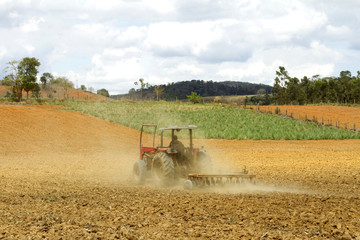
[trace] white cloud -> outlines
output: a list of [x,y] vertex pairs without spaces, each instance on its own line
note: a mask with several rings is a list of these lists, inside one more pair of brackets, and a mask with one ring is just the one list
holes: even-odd
[[86,75],[87,80],[91,83],[95,83],[104,82],[104,83],[111,82],[119,80],[129,80],[134,78],[134,76],[142,76],[142,71],[140,63],[139,65],[140,58],[132,55],[136,55],[137,53],[136,49],[131,48],[123,51],[112,50],[110,49],[105,49],[103,53],[94,55],[92,58],[93,67]]
[[159,0],[155,1],[151,0],[144,0],[142,1],[144,5],[155,10],[156,11],[162,13],[169,13],[175,10],[174,8],[174,4],[173,6],[172,1],[166,0]]
[[319,75],[323,77],[329,76],[333,76],[334,72],[334,64],[328,63],[330,64],[322,64],[312,63],[306,64],[305,62],[305,64],[298,66],[293,66],[290,70],[290,72],[291,76],[295,76],[299,78],[303,78],[301,77],[306,76],[310,77],[315,75]]
[[87,4],[87,7],[96,9],[97,10],[107,12],[105,11],[109,11],[115,8],[117,8],[124,4],[124,1],[112,0],[98,1],[100,0],[88,0],[84,1],[79,1],[80,5],[83,4]]
[[263,74],[266,67],[267,67],[261,60],[259,61],[254,61],[244,64],[243,63],[241,67],[237,66],[237,67],[233,65],[235,64],[230,64],[230,66],[225,66],[228,64],[224,64],[223,68],[220,69],[217,73],[217,75],[227,78],[231,80],[235,80],[235,79],[239,80],[243,79],[247,77],[255,77]]
[[329,61],[330,58],[332,60],[330,61],[338,60],[341,58],[341,54],[329,48],[323,44],[318,41],[312,41],[310,47],[311,54],[316,60],[317,61]]
[[12,12],[10,12],[9,15],[10,18],[15,19],[19,17],[20,16],[18,12],[14,11]]
[[131,26],[120,32],[116,38],[116,39],[121,45],[126,46],[131,45],[142,44],[142,41],[144,41],[146,37],[147,31],[147,27],[141,26],[143,27]]
[[32,54],[32,53],[35,49],[35,47],[31,45],[25,45],[24,47],[28,54]]
[[345,38],[349,36],[350,33],[351,35],[351,31],[348,26],[343,26],[345,25],[339,26],[327,25],[326,28],[326,32],[331,36],[337,38]]
[[45,22],[44,18],[35,17],[31,17],[24,22],[21,27],[20,26],[21,31],[26,32],[31,32],[39,30],[39,24],[43,22]]
[[[283,15],[263,22],[265,24],[265,28],[270,29],[276,34],[281,34],[290,35],[312,31],[322,26],[327,23],[327,18],[325,14],[310,8],[298,1],[287,1],[286,8],[287,6],[286,14]],[[283,1],[277,1],[278,5]]]
[[222,37],[222,27],[230,23],[226,20],[222,20],[220,21],[209,21],[193,23],[166,22],[151,24],[149,27],[146,42],[149,49],[155,53],[164,56],[174,56],[191,55],[198,56],[207,50],[210,43],[217,41]]
[[1,47],[3,48],[0,48],[0,59],[4,58],[4,56],[5,56],[7,52],[5,48]]
[[193,64],[188,64],[182,63],[176,67],[176,71],[174,72],[180,72],[184,73],[185,72],[190,74],[191,75],[195,75],[199,76],[198,75],[203,73],[204,72],[203,69],[202,69],[198,67]]
[[254,51],[251,58],[247,61],[240,64],[238,63],[223,63],[220,69],[216,74],[224,78],[227,78],[233,80],[246,81],[246,79],[253,81],[251,82],[263,83],[272,85],[275,77],[275,72],[279,66],[283,66],[287,69],[291,76],[301,78],[304,76],[312,76],[318,74],[325,76],[333,76],[335,69],[335,64],[332,62],[341,60],[341,54],[328,48],[317,41],[313,41],[309,46],[296,46],[278,47],[270,49],[260,49]]

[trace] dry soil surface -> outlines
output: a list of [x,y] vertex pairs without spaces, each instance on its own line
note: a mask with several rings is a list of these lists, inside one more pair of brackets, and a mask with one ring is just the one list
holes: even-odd
[[[327,125],[331,125],[339,127],[344,128],[360,131],[360,107],[335,106],[323,105],[318,106],[314,105],[308,105],[304,106],[298,105],[282,105],[280,106],[259,106],[260,110],[269,112],[270,111],[275,112],[276,107],[280,109],[282,115],[292,116],[296,119],[306,120],[304,119],[312,120],[315,118],[316,121]],[[257,106],[251,106],[256,110]]]
[[181,185],[168,189],[155,188],[149,184],[141,187],[132,185],[129,179],[132,165],[138,156],[139,132],[128,128],[75,112],[59,109],[55,106],[0,106],[0,239],[195,239],[302,239],[307,238],[360,239],[360,141],[256,141],[198,140],[197,144],[206,147],[218,171],[241,170],[245,164],[250,172],[257,175],[257,185],[245,185],[227,189],[207,189],[191,191],[182,190]]

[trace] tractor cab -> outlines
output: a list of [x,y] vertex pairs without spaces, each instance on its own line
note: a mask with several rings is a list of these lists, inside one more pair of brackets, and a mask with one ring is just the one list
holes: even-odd
[[[193,130],[198,128],[194,125],[182,126],[171,126],[158,129],[161,131],[160,136],[160,143],[156,148],[155,145],[157,125],[153,124],[143,124],[141,128],[140,137],[140,159],[143,159],[145,153],[149,153],[154,151],[161,152],[165,152],[172,155],[193,157],[194,152],[193,137]],[[151,145],[144,146],[144,136],[143,132],[147,132],[151,135],[152,143]],[[184,141],[183,137],[188,138],[189,142]],[[182,138],[182,143],[178,138],[180,135]],[[188,130],[188,134],[184,133]]]
[[[161,132],[161,139],[160,148],[167,148],[167,150],[166,150],[168,154],[176,154],[176,156],[180,157],[184,157],[191,158],[194,152],[193,139],[193,130],[197,128],[197,126],[191,125],[187,126],[171,126],[159,129]],[[189,143],[185,142],[186,141],[181,142],[179,139],[179,136],[183,137],[184,136],[189,139]],[[166,142],[164,135],[166,136],[170,135],[170,140],[168,144],[164,144],[165,140]],[[171,132],[171,134],[167,134],[166,132]],[[186,131],[188,131],[188,134],[186,134]]]

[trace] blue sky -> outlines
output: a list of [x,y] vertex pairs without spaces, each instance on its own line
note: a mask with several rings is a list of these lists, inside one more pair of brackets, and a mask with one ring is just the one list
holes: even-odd
[[127,93],[130,88],[135,87],[133,83],[141,78],[153,85],[195,79],[222,81],[226,80],[245,81],[272,85],[275,73],[279,66],[285,66],[291,76],[304,77],[319,74],[323,76],[337,76],[341,70],[350,70],[355,76],[360,67],[360,21],[359,16],[360,2],[355,0],[328,0],[324,1],[302,0],[240,0],[236,1],[220,0],[159,0],[155,1],[141,0],[64,0],[60,1],[42,0],[0,0],[0,78],[5,75],[3,69],[10,60],[20,60],[24,57],[36,57],[41,61],[40,73],[50,72],[57,76],[65,76],[79,86],[83,84],[94,89],[107,88],[111,94]]

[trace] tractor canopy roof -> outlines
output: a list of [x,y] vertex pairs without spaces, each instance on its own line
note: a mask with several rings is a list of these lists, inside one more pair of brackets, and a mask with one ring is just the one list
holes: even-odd
[[185,126],[172,126],[161,128],[158,129],[161,130],[176,130],[191,129],[195,129],[198,127],[194,125],[187,125]]

